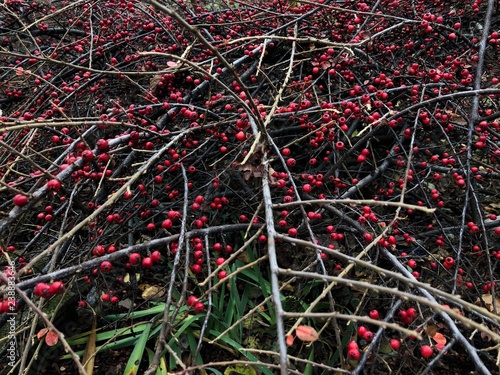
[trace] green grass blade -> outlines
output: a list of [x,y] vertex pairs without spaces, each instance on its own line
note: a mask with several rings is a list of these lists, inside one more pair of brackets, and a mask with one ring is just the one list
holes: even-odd
[[147,342],[149,339],[149,335],[151,328],[152,323],[149,323],[146,327],[135,345],[130,357],[125,368],[124,375],[137,375],[139,372],[139,368],[145,349]]

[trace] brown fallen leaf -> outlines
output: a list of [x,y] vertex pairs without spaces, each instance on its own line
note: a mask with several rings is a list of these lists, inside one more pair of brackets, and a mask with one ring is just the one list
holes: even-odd
[[296,328],[296,336],[301,340],[307,342],[311,342],[316,341],[319,337],[317,331],[313,328],[309,326],[305,325],[301,325]]
[[87,374],[92,375],[94,367],[96,350],[96,340],[97,336],[96,323],[95,315],[93,318],[91,332],[85,349],[84,356],[82,363]]
[[432,338],[432,339],[437,343],[433,346],[440,351],[444,349],[445,346],[447,341],[446,339],[441,333],[437,332],[436,332]]
[[498,315],[500,315],[500,300],[499,298],[495,298],[495,305],[494,307],[493,300],[493,296],[490,294],[483,294],[482,296],[478,297],[478,298],[475,303],[477,305],[486,307],[489,311]]
[[137,287],[142,291],[141,297],[145,300],[146,300],[154,298],[160,298],[165,295],[166,291],[165,287],[161,287],[153,285],[146,284],[142,284]]
[[48,328],[44,328],[40,330],[37,334],[37,338],[40,340],[46,335],[49,330]]

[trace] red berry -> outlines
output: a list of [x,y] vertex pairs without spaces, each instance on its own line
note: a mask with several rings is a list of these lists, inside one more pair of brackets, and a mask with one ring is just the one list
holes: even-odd
[[364,326],[359,326],[357,330],[358,335],[362,337],[363,337],[364,333],[369,330]]
[[151,252],[151,258],[154,263],[157,263],[161,261],[161,254],[158,250]]
[[191,270],[194,274],[198,274],[201,273],[202,269],[201,265],[197,264],[192,264],[190,268]]
[[289,148],[284,148],[281,153],[282,153],[283,156],[289,156],[290,154],[291,153]]
[[47,189],[51,191],[56,191],[56,192],[60,190],[61,186],[61,182],[57,179],[52,179],[47,182]]
[[33,293],[34,291],[34,294],[43,298],[50,298],[52,295],[52,293],[48,284],[44,283],[38,283],[34,288]]
[[371,310],[369,313],[370,318],[373,319],[378,320],[379,318],[379,314],[378,310]]
[[296,160],[293,158],[289,158],[287,161],[288,168],[289,167],[294,167],[296,164]]
[[353,350],[349,350],[347,354],[349,359],[354,361],[359,360],[360,356],[360,353],[358,349],[351,349]]
[[188,306],[193,306],[198,302],[198,298],[195,296],[192,295],[188,297],[187,302],[186,302]]
[[24,206],[28,203],[29,199],[25,195],[21,194],[16,194],[13,199],[13,201],[14,205],[20,207]]
[[363,339],[369,342],[373,340],[374,335],[372,331],[367,330],[363,335]]
[[204,304],[200,302],[196,302],[194,305],[194,308],[197,313],[199,313],[203,312],[205,308]]
[[411,307],[406,310],[407,316],[411,318],[415,318],[417,316],[417,312],[415,308]]
[[142,261],[142,267],[145,268],[152,268],[153,266],[153,261],[151,257],[144,257]]
[[138,253],[131,253],[129,256],[129,263],[132,265],[137,265],[141,263],[141,259],[142,259],[141,255]]
[[400,340],[395,339],[391,339],[390,341],[390,345],[393,350],[396,351],[399,349],[401,344]]
[[223,270],[221,271],[219,271],[218,275],[219,279],[225,279],[223,278],[227,277],[227,272]]
[[103,293],[101,296],[101,300],[104,302],[109,302],[111,298],[109,294],[107,293]]
[[0,313],[2,311],[6,313],[15,313],[18,309],[18,304],[16,300],[14,299],[7,299],[1,303],[1,309]]
[[238,141],[242,142],[246,139],[246,135],[245,132],[241,131],[237,133],[236,134],[235,136]]
[[90,150],[84,150],[81,155],[82,159],[86,162],[90,162],[93,159],[94,155],[92,151]]
[[54,281],[50,286],[50,293],[56,295],[64,293],[65,289],[65,286],[63,282],[59,281]]
[[162,228],[166,229],[170,229],[173,225],[173,223],[171,219],[165,219],[162,223]]
[[421,352],[422,357],[427,358],[431,357],[433,353],[433,349],[428,345],[422,345],[420,349],[420,354]]
[[109,144],[107,140],[101,139],[99,139],[96,143],[96,145],[97,149],[101,151],[105,151],[109,148]]
[[224,265],[225,259],[221,257],[220,257],[216,259],[216,264],[217,266],[221,266],[223,263]]
[[100,265],[100,269],[103,273],[107,273],[111,271],[113,267],[111,263],[112,262],[107,261],[103,261]]
[[358,345],[356,341],[349,341],[347,344],[347,348],[349,352],[349,350],[358,349]]

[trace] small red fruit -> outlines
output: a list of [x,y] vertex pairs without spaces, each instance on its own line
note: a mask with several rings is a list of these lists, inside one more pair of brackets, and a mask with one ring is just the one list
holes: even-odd
[[141,255],[138,253],[131,253],[129,256],[129,263],[132,265],[137,265],[141,263],[141,259],[142,259]]
[[18,304],[16,300],[14,299],[10,299],[3,301],[1,304],[1,310],[6,313],[15,313],[18,309]]
[[373,240],[373,236],[369,233],[365,233],[364,232],[363,237],[365,241],[366,242],[368,243],[372,241]]
[[349,350],[347,354],[349,359],[355,361],[359,360],[360,356],[360,353],[358,349],[351,349],[353,350]]
[[165,219],[162,223],[162,228],[166,229],[170,229],[173,225],[173,223],[171,219]]
[[426,358],[430,358],[431,357],[433,353],[433,349],[428,345],[422,345],[420,349],[420,354],[421,352],[422,357]]
[[151,257],[144,257],[142,261],[142,267],[145,268],[152,268],[153,266],[153,261]]
[[151,252],[151,258],[154,263],[157,263],[161,261],[161,254],[158,250]]
[[110,301],[111,298],[109,294],[108,293],[104,293],[101,295],[101,299],[103,302],[107,302],[106,303]]
[[13,201],[14,205],[20,207],[24,206],[28,203],[29,199],[25,195],[21,194],[16,194],[13,199]]
[[65,286],[63,282],[59,281],[54,281],[50,286],[50,290],[51,294],[58,295],[64,293],[65,289]]
[[49,285],[45,283],[38,283],[34,288],[34,294],[43,298],[50,298],[52,295],[52,293]]
[[55,191],[56,192],[60,190],[61,186],[61,182],[57,179],[52,179],[47,182],[47,189],[51,191]]
[[241,131],[235,134],[237,135],[235,135],[236,139],[240,142],[242,142],[246,139],[246,135],[245,132]]
[[113,267],[111,263],[112,262],[107,261],[103,261],[100,265],[100,269],[103,273],[107,273],[111,271]]
[[364,333],[368,331],[368,329],[364,326],[359,326],[357,330],[357,334],[362,337],[363,337]]
[[380,316],[379,317],[379,313],[378,310],[371,310],[369,313],[370,318],[376,320],[378,320]]
[[205,308],[204,304],[200,302],[196,302],[194,305],[194,308],[197,313],[200,313],[204,311],[205,309]]
[[201,265],[197,264],[192,264],[190,268],[191,270],[194,274],[198,274],[201,273],[202,269]]
[[411,318],[415,318],[417,316],[417,312],[415,308],[411,307],[406,310],[407,316]]
[[195,296],[192,295],[188,297],[187,302],[186,302],[188,306],[194,306],[197,302],[198,304],[198,298]]
[[227,277],[227,272],[223,270],[221,271],[219,271],[218,275],[219,279],[225,279],[223,278]]
[[364,332],[363,337],[363,339],[369,342],[371,342],[372,341],[374,336],[373,332],[372,332],[368,330],[369,331]]
[[347,347],[348,351],[351,350],[356,349],[360,348],[359,347],[356,341],[350,341],[347,343]]
[[225,259],[221,257],[220,257],[216,259],[216,264],[217,266],[221,266],[223,263],[224,265]]
[[390,341],[390,345],[393,350],[396,351],[399,349],[401,344],[400,340],[395,339],[391,339]]

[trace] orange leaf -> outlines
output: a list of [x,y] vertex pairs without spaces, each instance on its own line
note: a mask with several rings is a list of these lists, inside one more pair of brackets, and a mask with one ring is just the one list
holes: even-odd
[[296,330],[296,334],[299,339],[303,341],[310,342],[316,341],[319,337],[317,331],[313,328],[309,326],[305,325],[299,325]]
[[436,332],[432,338],[436,343],[434,346],[436,349],[441,350],[445,347],[447,341],[446,339],[441,333],[437,332]]
[[287,335],[286,340],[287,347],[288,346],[292,346],[294,342],[294,336],[290,334],[291,335]]
[[37,337],[39,340],[44,336],[46,335],[49,330],[47,329],[49,328],[44,328],[42,329],[38,332]]
[[58,342],[58,338],[57,334],[53,331],[49,331],[46,335],[45,337],[45,341],[48,346],[53,346],[57,344]]

